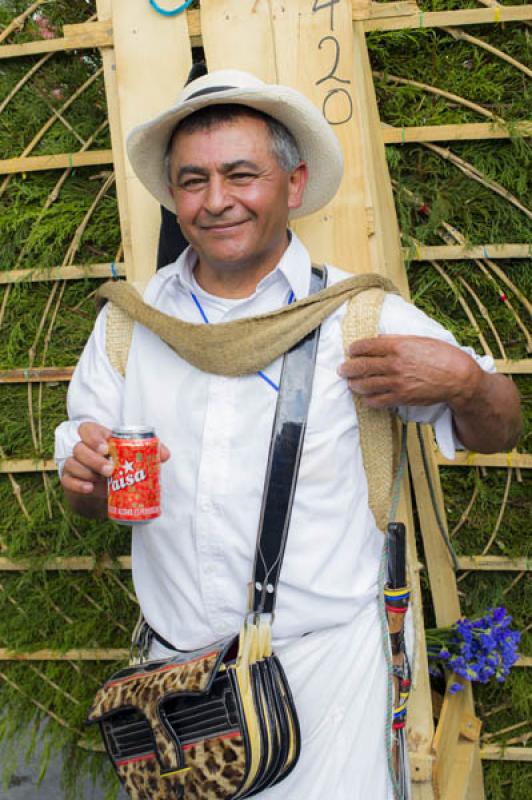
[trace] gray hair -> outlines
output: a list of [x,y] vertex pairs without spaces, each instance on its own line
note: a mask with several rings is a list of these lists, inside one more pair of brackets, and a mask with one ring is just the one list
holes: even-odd
[[178,133],[191,133],[201,130],[208,130],[213,127],[245,117],[261,118],[267,126],[270,135],[273,153],[281,169],[288,173],[292,172],[302,160],[298,145],[294,137],[284,124],[265,113],[248,106],[237,104],[219,104],[205,107],[186,117],[177,124],[169,137],[164,157],[163,166],[167,182],[171,186],[171,156],[173,144]]

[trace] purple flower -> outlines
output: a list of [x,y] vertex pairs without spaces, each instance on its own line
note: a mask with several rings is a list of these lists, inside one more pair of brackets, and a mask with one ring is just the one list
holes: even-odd
[[462,684],[455,682],[450,686],[449,690],[449,694],[455,694],[463,690],[463,688]]
[[[494,677],[498,681],[503,681],[518,658],[518,646],[520,639],[520,633],[510,628],[512,618],[503,606],[488,610],[484,617],[474,620],[462,618],[450,627],[427,632],[427,638],[430,643],[428,650],[429,660],[434,663],[443,662],[445,667],[465,679],[485,683]],[[457,693],[459,684],[453,684],[452,694]]]

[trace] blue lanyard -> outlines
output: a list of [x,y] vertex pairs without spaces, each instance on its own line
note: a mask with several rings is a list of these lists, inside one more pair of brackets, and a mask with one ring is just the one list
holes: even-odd
[[[191,296],[203,320],[207,324],[209,324],[209,321],[205,312],[198,298],[194,292],[190,291]],[[257,374],[270,386],[277,392],[279,391],[279,386],[272,380],[262,371],[259,371]],[[295,296],[292,290],[290,292],[287,302],[288,306],[295,300]]]
[[160,7],[156,1],[157,0],[149,0],[150,5],[159,13],[165,16],[171,17],[179,14],[188,8],[191,4],[193,0],[186,0],[179,6],[175,8],[170,10],[166,10]]

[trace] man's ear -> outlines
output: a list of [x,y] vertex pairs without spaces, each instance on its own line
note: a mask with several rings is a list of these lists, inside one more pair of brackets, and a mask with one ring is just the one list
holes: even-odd
[[301,161],[299,165],[289,174],[288,195],[288,209],[295,209],[300,207],[303,201],[304,191],[308,181],[308,168],[305,162]]

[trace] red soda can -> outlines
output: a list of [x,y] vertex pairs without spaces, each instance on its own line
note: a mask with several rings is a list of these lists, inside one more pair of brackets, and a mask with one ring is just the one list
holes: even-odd
[[161,512],[160,499],[160,443],[153,429],[146,427],[126,427],[113,430],[108,443],[110,455],[114,465],[114,471],[108,479],[108,517],[118,523],[128,525],[145,523],[160,516]]

